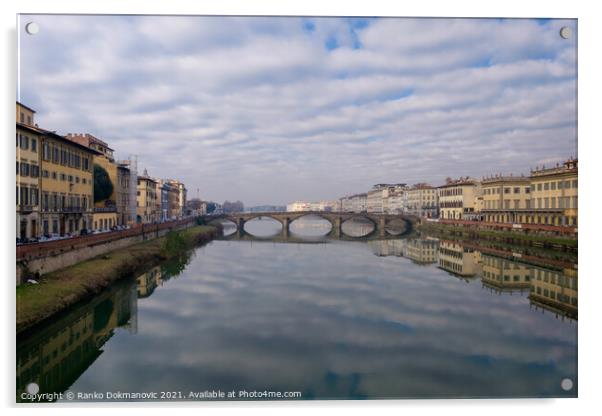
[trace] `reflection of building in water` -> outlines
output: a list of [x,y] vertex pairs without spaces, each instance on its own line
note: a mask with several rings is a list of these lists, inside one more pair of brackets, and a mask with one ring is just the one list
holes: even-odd
[[394,256],[403,257],[406,241],[405,239],[401,239],[397,240],[378,240],[368,241],[368,245],[374,254],[378,256]]
[[410,259],[415,263],[420,264],[431,264],[437,262],[437,241],[430,239],[416,239],[407,241],[405,249],[404,256]]
[[511,293],[515,291],[522,293],[531,286],[531,280],[532,268],[519,263],[485,254],[482,254],[481,260],[482,262],[482,282],[484,286],[489,288],[498,293],[505,292]]
[[39,385],[41,393],[62,392],[71,386],[102,352],[100,349],[113,334],[114,329],[118,327],[130,328],[135,327],[136,300],[134,286],[129,284],[101,294],[85,305],[57,321],[51,323],[24,339],[17,340],[16,384],[18,400],[28,384],[33,382]]
[[161,268],[158,266],[151,269],[145,273],[137,277],[136,281],[137,287],[137,292],[138,298],[145,298],[149,296],[153,293],[157,286],[162,285],[161,272]]
[[529,297],[532,306],[553,312],[558,316],[567,317],[576,320],[578,315],[578,282],[577,271],[573,269],[565,269],[562,271],[534,268],[533,271],[531,292]]
[[469,248],[467,248],[456,242],[441,240],[439,244],[438,255],[438,263],[440,268],[452,273],[452,274],[463,277],[474,277],[481,274],[480,253]]

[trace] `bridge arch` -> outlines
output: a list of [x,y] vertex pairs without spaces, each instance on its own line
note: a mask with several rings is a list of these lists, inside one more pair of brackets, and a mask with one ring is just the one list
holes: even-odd
[[323,220],[328,222],[330,226],[330,229],[322,235],[327,235],[331,233],[336,227],[335,220],[332,216],[328,216],[326,212],[323,213],[319,212],[304,212],[295,215],[287,217],[288,226],[290,227],[294,222],[298,220],[309,216],[316,217]]

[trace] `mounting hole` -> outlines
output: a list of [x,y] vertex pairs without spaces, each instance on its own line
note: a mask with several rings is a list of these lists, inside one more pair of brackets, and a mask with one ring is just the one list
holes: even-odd
[[566,378],[561,381],[561,387],[564,391],[568,391],[572,390],[573,386],[573,382],[570,378]]
[[33,35],[37,34],[39,31],[39,26],[38,24],[34,22],[29,22],[25,27],[25,29],[28,34]]
[[566,26],[561,28],[559,33],[562,38],[564,39],[568,39],[571,37],[572,33],[572,31],[570,27],[566,27]]
[[29,394],[34,395],[38,393],[39,391],[39,386],[37,383],[33,382],[26,385],[26,392]]

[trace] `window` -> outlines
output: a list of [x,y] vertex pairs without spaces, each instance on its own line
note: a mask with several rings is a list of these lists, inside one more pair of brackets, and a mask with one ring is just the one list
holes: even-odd
[[572,180],[572,187],[576,189],[578,186],[578,181],[576,180]]
[[528,194],[530,194],[531,190],[530,186],[527,186],[525,189],[525,193]]
[[49,171],[47,170],[43,170],[42,173],[42,177],[47,178],[49,177]]
[[29,176],[29,172],[30,172],[29,168],[29,164],[24,162],[21,162],[21,176]]
[[56,172],[52,172],[52,179],[56,180],[57,178],[57,174]]
[[39,166],[37,165],[32,164],[31,167],[31,177],[35,178],[39,177]]
[[20,171],[19,168],[19,163],[20,162],[16,161],[16,174],[18,175]]
[[47,142],[43,142],[42,149],[42,155],[43,159],[47,161],[50,160],[51,154],[51,152],[49,144]]
[[544,184],[544,190],[549,190],[549,183],[547,182],[545,183]]
[[543,184],[539,183],[537,185],[537,191],[541,191],[542,189],[542,185]]
[[556,182],[551,182],[551,190],[556,190]]
[[66,179],[66,175],[63,173],[61,173],[60,177],[61,181],[65,181]]
[[514,189],[514,193],[516,194],[520,193],[520,187],[515,187]]
[[25,116],[23,112],[20,112],[20,121],[21,123],[25,123]]

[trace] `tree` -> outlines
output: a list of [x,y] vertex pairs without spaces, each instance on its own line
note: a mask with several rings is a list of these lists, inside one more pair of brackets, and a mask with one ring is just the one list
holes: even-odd
[[216,208],[216,204],[213,202],[208,202],[207,205],[207,211],[206,211],[208,214],[214,212]]
[[240,201],[238,200],[234,202],[231,202],[227,200],[223,203],[222,207],[224,212],[226,213],[243,212],[244,210],[244,204]]
[[109,176],[108,172],[102,167],[100,165],[94,164],[94,203],[99,202],[108,199],[112,194],[114,188]]

